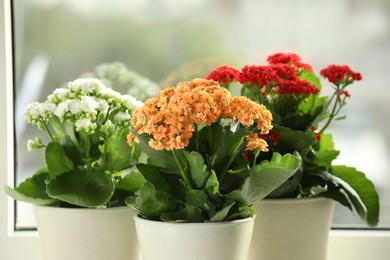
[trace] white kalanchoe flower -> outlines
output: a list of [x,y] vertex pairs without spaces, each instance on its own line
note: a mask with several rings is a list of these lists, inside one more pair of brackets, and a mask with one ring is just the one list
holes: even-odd
[[35,140],[28,140],[27,143],[27,148],[28,152],[32,152],[41,148],[44,146],[42,143],[41,139],[37,137],[36,136]]
[[74,115],[80,113],[81,110],[80,105],[81,107],[81,102],[79,100],[75,99],[68,99],[70,100],[66,100],[65,103],[67,104],[68,108],[71,113],[72,114]]
[[108,120],[103,124],[105,125],[102,125],[100,130],[108,136],[112,134],[115,130],[115,126],[114,125],[111,121],[112,120]]
[[25,108],[24,115],[26,119],[27,119],[29,123],[33,124],[37,123],[36,122],[40,117],[40,107],[39,109],[40,103],[38,102],[34,102],[30,104]]
[[55,113],[57,106],[53,103],[48,102],[46,103],[33,102],[25,108],[24,116],[29,121],[27,122],[34,124],[38,122],[36,121],[42,120],[46,120],[48,119]]
[[40,113],[40,117],[43,119],[47,119],[51,117],[55,112],[57,107],[56,104],[48,102],[46,103],[40,103],[40,105],[38,106]]
[[101,91],[99,93],[99,97],[100,97],[106,100],[109,104],[113,103],[117,105],[120,101],[122,97],[122,95],[118,92],[117,92],[112,89],[108,87],[101,89]]
[[70,82],[68,85],[69,89],[74,92],[81,92],[82,95],[90,94],[91,93],[100,91],[101,88],[106,86],[103,83],[97,79],[93,78],[83,78]]
[[129,122],[131,119],[131,115],[127,113],[123,112],[119,112],[115,115],[115,119],[119,122]]
[[102,99],[103,98],[92,97],[98,105],[98,109],[99,109],[101,113],[107,113],[107,112],[109,109],[109,105],[106,100]]
[[88,118],[81,118],[75,122],[76,130],[76,131],[81,132],[83,131],[89,134],[93,133],[96,127],[96,123],[90,122],[92,121]]
[[67,115],[67,114],[69,111],[68,101],[67,103],[66,101],[61,103],[57,106],[56,112],[55,110],[54,114],[62,121],[63,121]]
[[54,90],[52,94],[48,96],[48,101],[51,102],[55,103],[59,103],[69,98],[70,93],[70,89],[66,88],[58,88]]
[[89,96],[83,96],[81,97],[80,106],[80,111],[81,111],[88,114],[96,115],[97,113],[96,109],[100,108],[99,107],[99,104],[97,103],[95,99]]
[[127,108],[125,109],[131,110],[136,109],[134,108],[139,107],[143,105],[143,102],[139,101],[136,100],[133,96],[129,95],[123,95],[122,98],[123,99],[122,104]]

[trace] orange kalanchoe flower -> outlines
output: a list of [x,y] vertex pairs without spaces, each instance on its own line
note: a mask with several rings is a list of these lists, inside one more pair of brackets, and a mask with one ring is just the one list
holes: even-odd
[[[152,98],[146,101],[143,107],[135,109],[132,116],[132,123],[133,127],[139,134],[146,133],[151,136],[149,143],[151,147],[157,150],[166,150],[181,149],[187,146],[194,131],[194,125],[210,125],[222,118],[231,118],[233,122],[237,119],[242,125],[249,126],[256,123],[258,131],[262,134],[267,134],[272,127],[271,123],[272,115],[265,107],[254,102],[245,97],[232,97],[229,91],[222,87],[216,82],[212,80],[200,79],[195,79],[192,81],[179,83],[176,88],[169,88],[162,91],[158,94],[156,98]],[[260,138],[258,134],[254,134],[250,139],[252,143],[247,145],[251,150],[258,148],[262,151],[266,151],[266,142]],[[128,135],[128,142],[132,144],[133,138],[133,134]]]
[[257,149],[264,152],[267,152],[268,150],[267,146],[268,146],[267,142],[264,139],[260,138],[259,134],[257,133],[251,133],[247,138],[247,145],[246,150],[255,150]]
[[263,105],[255,102],[245,97],[241,96],[239,97],[233,97],[231,100],[231,113],[233,121],[236,117],[240,122],[242,124],[248,126],[252,125],[256,118],[258,128],[261,132],[261,134],[267,134],[272,128],[271,122],[272,120],[272,115],[268,109]]

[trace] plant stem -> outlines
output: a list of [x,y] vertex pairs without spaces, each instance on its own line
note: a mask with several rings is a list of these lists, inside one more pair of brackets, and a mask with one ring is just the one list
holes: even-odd
[[177,157],[176,150],[174,149],[173,148],[172,153],[174,158],[177,165],[179,169],[179,171],[182,176],[184,181],[188,187],[192,189],[192,187],[191,180],[190,180],[188,175],[186,173],[182,167],[181,163],[180,162]]
[[256,164],[256,162],[258,155],[259,157],[260,151],[261,150],[258,150],[254,153],[253,166],[257,165]]
[[89,136],[83,133],[80,133],[80,136],[84,142],[83,148],[85,149],[84,152],[87,158],[90,158],[90,153],[91,145],[90,141]]
[[209,143],[209,152],[208,150],[210,157],[212,153],[212,147],[213,143],[211,131],[211,126],[207,126],[208,137]]
[[219,182],[223,182],[222,181],[226,173],[228,168],[229,168],[231,164],[234,160],[237,155],[237,151],[238,151],[243,141],[243,138],[242,138],[240,143],[234,147],[231,148],[234,149],[233,153],[231,153],[231,155],[228,161],[225,165],[223,169],[222,170],[221,175],[219,181]]
[[196,124],[194,124],[194,131],[195,147],[195,151],[198,152],[199,152],[199,138],[198,129],[198,125]]
[[44,123],[43,126],[44,124],[45,131],[48,135],[51,140],[51,141],[55,141],[53,136],[50,131],[47,125]]
[[322,129],[321,129],[320,133],[323,133],[327,128],[329,126],[333,119],[337,114],[340,110],[340,109],[336,112],[337,107],[340,102],[340,96],[336,94],[338,91],[337,89],[336,91],[332,97],[332,99],[331,98],[330,103],[334,96],[335,94],[336,96],[336,101],[335,99],[334,104],[332,110],[326,123]]

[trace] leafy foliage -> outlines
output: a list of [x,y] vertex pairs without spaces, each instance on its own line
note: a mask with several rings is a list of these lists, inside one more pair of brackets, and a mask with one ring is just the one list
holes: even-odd
[[[295,125],[291,125],[275,126],[274,131],[280,135],[280,143],[272,150],[284,153],[291,153],[298,152],[302,158],[303,162],[301,171],[297,171],[295,175],[278,189],[271,193],[271,197],[322,196],[336,200],[341,204],[358,213],[362,220],[371,226],[377,225],[379,217],[379,199],[373,183],[362,173],[353,168],[344,166],[333,166],[332,163],[339,155],[340,151],[335,150],[333,141],[331,135],[324,132],[325,128],[319,132],[313,131],[313,127],[328,119],[331,115],[327,109],[331,104],[325,102],[328,98],[321,97],[317,95],[311,95],[300,102],[296,120],[301,123],[299,129],[306,129],[303,131],[297,130]],[[305,79],[319,86],[319,80],[313,73],[305,71]]]
[[[242,83],[241,94],[258,103],[265,105],[272,113],[274,129],[266,136],[270,151],[282,154],[296,154],[302,159],[302,166],[294,175],[267,196],[274,198],[299,197],[314,197],[323,196],[337,201],[341,204],[358,213],[362,220],[371,226],[377,225],[379,216],[379,197],[372,182],[361,172],[351,167],[332,165],[340,152],[335,149],[332,136],[325,132],[333,120],[340,120],[347,117],[338,115],[346,104],[349,94],[346,88],[355,81],[362,80],[360,73],[354,72],[347,66],[331,65],[321,71],[321,75],[329,81],[334,91],[330,97],[318,95],[322,88],[320,79],[313,71],[311,66],[302,62],[298,55],[291,53],[278,53],[268,57],[268,66],[246,66],[240,71],[230,67],[219,67],[212,71],[207,77],[219,81],[228,74],[232,81]],[[270,159],[269,154],[262,153],[257,157],[250,158],[251,163],[255,164],[265,159]],[[222,82],[225,87],[230,88],[230,83]]]
[[[299,159],[295,156],[288,154],[282,156],[276,152],[270,161],[264,161],[250,168],[244,154],[245,145],[244,138],[249,130],[243,127],[232,132],[228,126],[222,127],[219,123],[215,123],[210,126],[205,126],[197,132],[198,138],[192,138],[191,142],[198,141],[198,145],[192,143],[185,149],[168,151],[151,149],[147,144],[149,138],[147,134],[137,135],[140,146],[149,157],[147,163],[140,163],[136,166],[146,180],[138,196],[130,196],[125,200],[128,205],[138,210],[144,218],[174,222],[189,222],[224,221],[254,216],[254,211],[250,208],[253,203],[263,198],[293,175],[300,165]],[[199,147],[199,151],[194,150],[193,147]],[[246,164],[239,163],[242,159]],[[206,131],[212,135],[205,135]]]

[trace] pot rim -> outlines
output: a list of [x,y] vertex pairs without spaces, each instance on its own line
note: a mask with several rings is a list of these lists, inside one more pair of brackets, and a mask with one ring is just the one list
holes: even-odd
[[112,207],[106,208],[70,208],[66,207],[48,206],[34,205],[33,204],[34,208],[47,210],[48,211],[63,211],[70,212],[74,211],[81,212],[79,211],[90,212],[97,212],[99,211],[104,212],[102,211],[106,212],[111,211],[109,212],[116,211],[123,211],[128,210],[132,211],[133,209],[127,206]]
[[135,214],[133,218],[134,218],[135,222],[139,222],[146,223],[149,225],[162,226],[167,226],[165,227],[173,226],[177,227],[182,226],[191,227],[191,226],[195,227],[203,225],[212,225],[217,226],[226,225],[230,225],[245,224],[243,223],[254,221],[255,217],[255,216],[242,219],[232,220],[233,221],[207,222],[168,222],[153,220],[146,219],[139,216],[139,214]]
[[279,204],[286,203],[312,203],[320,201],[332,201],[334,200],[323,197],[306,197],[302,198],[266,198],[262,200],[257,202],[258,203],[270,204],[273,203],[281,203]]

